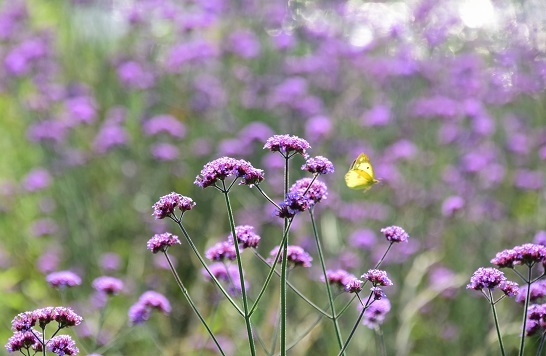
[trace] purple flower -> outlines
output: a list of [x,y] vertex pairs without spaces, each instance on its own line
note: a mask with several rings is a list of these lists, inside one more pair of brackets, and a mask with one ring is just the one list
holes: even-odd
[[117,295],[123,288],[123,283],[120,279],[108,276],[102,276],[95,279],[92,284],[93,288],[98,291],[104,293],[108,295]]
[[202,188],[204,188],[215,185],[218,180],[222,181],[231,176],[238,178],[243,178],[239,184],[252,186],[264,180],[264,175],[262,170],[254,168],[249,162],[228,157],[222,157],[206,164],[201,171],[200,175],[197,176],[194,183]]
[[315,174],[327,174],[334,173],[334,167],[332,163],[326,158],[322,156],[315,156],[317,157],[307,159],[306,164],[302,165],[301,169]]
[[374,288],[376,286],[389,286],[393,285],[392,281],[388,278],[387,273],[386,271],[374,269],[372,270],[367,270],[369,271],[360,277],[369,281],[373,284]]
[[100,256],[100,265],[104,270],[111,271],[115,271],[119,269],[120,267],[121,261],[121,257],[117,254],[112,252],[110,253],[105,253]]
[[165,314],[170,313],[171,307],[169,302],[166,297],[159,293],[154,291],[147,291],[140,296],[139,301],[145,305],[157,310]]
[[[212,274],[220,281],[224,281],[229,283],[229,292],[234,295],[239,295],[241,292],[241,285],[239,271],[238,267],[235,265],[230,265],[226,266],[223,262],[216,262],[209,265],[209,269]],[[200,271],[207,280],[212,280],[209,274],[204,268]],[[245,287],[248,291],[249,283],[245,280]]]
[[23,182],[23,188],[30,192],[38,191],[43,189],[47,187],[51,184],[51,177],[48,171],[42,168],[37,168],[28,173]]
[[375,301],[383,299],[386,296],[382,289],[378,287],[372,287],[370,290],[373,295]]
[[443,216],[450,217],[452,217],[457,211],[461,210],[464,206],[465,202],[463,198],[459,196],[451,196],[447,198],[446,198],[442,204],[442,208],[441,208]]
[[236,251],[234,245],[228,241],[223,241],[217,243],[208,249],[205,253],[205,257],[211,260],[216,261],[223,261],[224,259],[231,260],[236,260]]
[[151,136],[156,135],[162,132],[167,133],[174,137],[179,138],[183,138],[186,134],[186,128],[183,123],[176,118],[170,115],[159,115],[153,117],[146,121],[143,125],[143,130],[146,135]]
[[[530,287],[529,301],[534,302],[546,296],[546,280],[543,280],[532,283]],[[514,300],[519,303],[524,303],[526,298],[527,291],[529,290],[528,288],[520,288]]]
[[344,288],[347,292],[352,293],[358,293],[362,290],[362,286],[363,282],[360,280],[356,278],[348,278],[347,280]]
[[19,351],[25,349],[27,350],[31,348],[35,351],[39,352],[43,350],[41,340],[35,337],[41,338],[42,334],[36,330],[27,330],[25,331],[16,331],[13,336],[9,338],[8,342],[5,347],[9,353]]
[[364,229],[360,230],[357,230],[350,235],[349,240],[350,246],[361,249],[370,250],[376,243],[376,236],[374,232],[369,229]]
[[307,141],[296,136],[291,136],[287,134],[283,135],[275,135],[267,139],[263,149],[268,149],[273,152],[280,152],[284,157],[288,158],[292,156],[297,153],[301,154],[302,156],[307,157],[306,150],[311,147]]
[[[310,178],[303,178],[298,180],[290,187],[289,192],[290,193],[296,194],[296,196],[300,196],[307,191],[305,195],[310,207],[311,207],[323,200],[327,199],[328,194],[326,185],[321,181],[317,179],[314,180]],[[297,203],[294,207],[295,210],[298,211],[299,207]],[[313,180],[313,182],[310,188],[309,186]]]
[[255,57],[259,55],[260,51],[260,42],[253,32],[245,30],[235,32],[230,35],[228,40],[229,44],[229,50],[234,53],[241,57],[246,59],[250,59]]
[[151,314],[152,310],[145,305],[141,303],[137,302],[130,307],[128,311],[128,316],[130,324],[135,325],[140,324],[148,320]]
[[61,307],[54,307],[53,314],[54,320],[58,323],[60,328],[75,326],[79,325],[82,322],[83,318],[74,312],[71,308]]
[[467,289],[481,290],[485,288],[492,290],[497,287],[502,283],[503,283],[507,280],[503,272],[495,268],[487,268],[481,267],[477,270],[476,270],[470,280],[470,284],[467,285]]
[[[299,246],[291,245],[287,245],[287,262],[293,266],[311,267],[312,257]],[[279,246],[276,246],[270,253],[271,259],[269,260],[273,261],[279,250]],[[281,252],[278,262],[280,263],[283,258],[283,252]]]
[[58,227],[54,220],[48,218],[45,218],[37,220],[32,224],[31,228],[31,231],[33,235],[37,237],[42,236],[53,235],[57,233],[58,229]]
[[155,234],[152,238],[148,240],[147,244],[147,248],[152,251],[153,255],[159,252],[166,252],[169,247],[175,244],[181,244],[180,240],[179,240],[178,236],[174,235],[170,233],[166,232],[161,234]]
[[305,132],[306,136],[312,141],[317,141],[322,140],[330,136],[333,126],[330,118],[322,116],[316,116],[309,119],[306,124],[305,128]]
[[546,246],[546,231],[544,230],[540,230],[539,232],[538,230],[534,237],[533,241],[535,244],[539,244],[545,246]]
[[546,328],[546,324],[545,320],[546,316],[546,304],[533,304],[529,306],[527,313],[526,332],[526,336],[531,336],[535,334],[539,331]]
[[59,143],[63,141],[65,137],[67,132],[67,128],[65,124],[59,121],[53,120],[45,120],[38,122],[36,122],[30,125],[27,131],[27,135],[28,139],[34,142],[43,142],[47,141],[50,142]]
[[57,335],[50,339],[47,343],[47,349],[52,352],[60,356],[71,355],[75,355],[79,353],[79,349],[76,347],[76,343],[73,341],[69,335]]
[[382,324],[387,314],[391,310],[391,305],[389,299],[385,298],[380,299],[382,300],[376,300],[368,306],[364,313],[363,321],[362,323],[373,330],[377,326]]
[[77,286],[81,284],[81,278],[73,272],[69,271],[60,271],[54,272],[49,274],[46,278],[47,283],[52,287],[56,288],[71,287]]
[[170,216],[174,214],[176,208],[178,207],[183,214],[186,211],[192,210],[196,203],[190,198],[174,192],[170,193],[170,194],[163,196],[152,206],[154,210],[153,216],[157,219],[162,219]]
[[383,233],[387,240],[391,242],[391,243],[406,242],[408,241],[409,236],[401,227],[397,226],[390,226],[379,230]]
[[[257,247],[259,242],[261,238],[259,235],[254,232],[254,227],[249,225],[241,225],[235,227],[235,231],[237,238],[238,243],[240,247],[244,249],[246,248],[253,247],[253,248]],[[233,244],[233,238],[231,233],[228,238],[229,242]]]
[[517,283],[510,281],[506,281],[502,283],[501,283],[499,287],[499,288],[505,295],[509,297],[513,297],[517,296],[519,291],[519,287]]
[[164,161],[172,161],[178,158],[179,152],[178,148],[176,146],[169,143],[156,143],[151,146],[150,150],[153,157],[159,160]]
[[95,120],[96,116],[96,105],[95,101],[92,97],[84,96],[78,96],[71,98],[67,99],[65,103],[69,116],[70,120],[80,123],[90,123]]
[[128,135],[124,128],[116,124],[105,124],[99,131],[95,137],[93,143],[93,147],[94,151],[100,154],[103,154],[115,147],[122,146],[126,144],[128,140]]
[[280,209],[276,211],[276,215],[281,218],[292,218],[299,213],[304,211],[310,207],[310,202],[308,198],[303,195],[303,191],[297,190],[293,192],[288,192],[284,201],[279,204]]
[[[337,269],[339,270],[328,270],[327,269],[326,274],[328,281],[328,283],[333,285],[337,285],[339,288],[344,289],[347,284],[350,280],[355,278],[354,275],[353,275],[346,271],[341,269]],[[324,277],[325,276],[321,276],[321,280],[325,283]]]
[[515,265],[524,264],[531,266],[536,263],[544,262],[546,258],[546,247],[541,245],[528,243],[518,246],[516,246],[512,249],[508,249],[497,253],[496,257],[491,260],[492,264],[496,265],[500,268],[506,267],[513,268]]
[[153,75],[145,70],[138,62],[132,61],[125,61],[127,62],[120,63],[117,67],[117,74],[119,79],[121,83],[127,87],[131,88],[140,89],[144,89],[148,88],[153,85],[154,81]]

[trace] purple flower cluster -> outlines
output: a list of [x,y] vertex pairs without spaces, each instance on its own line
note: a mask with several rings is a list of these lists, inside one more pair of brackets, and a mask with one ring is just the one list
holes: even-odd
[[[299,246],[291,245],[287,245],[287,262],[294,267],[298,266],[307,267],[311,267],[312,258],[304,249]],[[270,252],[270,256],[272,256],[272,261],[277,254],[279,250],[279,246],[277,246]],[[283,252],[281,252],[278,263],[282,262],[283,256]]]
[[487,268],[481,267],[477,270],[476,270],[470,280],[470,284],[468,284],[466,288],[469,289],[479,290],[486,289],[492,290],[498,287],[507,297],[515,297],[518,293],[519,287],[515,282],[509,281],[505,277],[503,272],[495,268]]
[[[329,284],[338,286],[341,289],[345,289],[345,287],[349,281],[351,279],[355,278],[354,275],[353,275],[346,271],[342,269],[337,269],[339,270],[328,270],[326,271],[326,275]],[[324,277],[325,276],[321,276],[321,280],[325,283]]]
[[388,278],[387,273],[387,272],[383,270],[371,269],[366,273],[361,276],[361,278],[365,279],[371,282],[374,287],[377,286],[389,286],[393,285],[392,281]]
[[495,258],[491,259],[491,263],[501,268],[507,267],[508,268],[513,268],[514,266],[524,264],[530,266],[534,265],[536,263],[543,263],[546,259],[546,247],[541,245],[528,243],[513,248],[504,250],[496,254]]
[[280,209],[275,212],[276,215],[281,218],[291,218],[299,213],[304,211],[310,207],[310,202],[308,198],[303,195],[304,191],[297,190],[287,193],[284,201],[279,204]]
[[154,291],[147,291],[140,296],[137,302],[130,307],[128,313],[129,320],[132,325],[140,324],[148,320],[153,310],[157,310],[167,315],[171,312],[171,306],[169,302],[166,297],[159,293]]
[[314,181],[310,178],[303,178],[298,180],[290,187],[289,192],[292,193],[299,193],[299,195],[305,194],[305,198],[307,198],[311,207],[323,200],[327,199],[328,194],[326,184],[316,178]]
[[251,187],[259,183],[264,180],[264,174],[262,170],[254,168],[249,162],[228,157],[222,157],[207,163],[196,178],[194,184],[202,188],[204,188],[215,185],[219,180],[222,181],[229,177],[242,178],[239,184],[246,185]]
[[382,299],[376,300],[368,306],[364,313],[364,315],[362,323],[371,329],[373,329],[377,326],[382,324],[384,321],[386,316],[391,309],[391,305],[389,299],[383,297]]
[[291,136],[286,134],[284,135],[275,135],[267,139],[264,148],[269,150],[273,152],[279,152],[285,157],[289,157],[293,154],[298,153],[305,157],[309,156],[305,151],[311,147],[307,141],[296,136]]
[[108,276],[102,276],[95,279],[92,283],[93,288],[99,292],[109,295],[117,295],[123,288],[123,281],[117,278]]
[[76,344],[69,335],[57,335],[50,339],[47,343],[47,350],[61,356],[77,355],[79,353],[79,349],[76,346]]
[[398,226],[392,226],[384,228],[380,230],[384,235],[389,242],[397,243],[402,242],[407,242],[409,237],[409,236],[405,231],[405,230]]
[[175,208],[179,207],[179,210],[183,213],[186,211],[192,210],[196,203],[190,198],[174,192],[169,194],[161,197],[153,206],[154,211],[153,216],[157,219],[162,219],[166,217],[172,216],[175,212]]
[[47,275],[46,280],[48,284],[52,287],[57,288],[72,287],[81,285],[81,278],[73,272],[69,271],[57,271],[59,272],[54,272]]
[[[254,227],[249,225],[241,225],[235,227],[235,231],[237,238],[238,243],[240,248],[244,249],[249,247],[256,248],[260,241],[261,237],[254,232]],[[228,241],[232,244],[234,243],[231,233],[228,238]]]
[[531,336],[537,334],[546,330],[546,304],[533,304],[529,306],[527,311],[527,315],[526,330],[525,331],[527,336]]
[[13,336],[8,339],[8,342],[5,347],[9,353],[13,352],[20,351],[24,349],[27,350],[31,349],[36,352],[40,352],[44,349],[41,340],[42,334],[36,330],[30,329],[23,331],[18,331],[14,332]]
[[217,243],[208,249],[205,253],[205,257],[211,260],[216,261],[230,260],[231,261],[236,259],[236,252],[234,244],[228,241],[222,241]]
[[305,164],[301,168],[301,169],[309,172],[315,174],[327,174],[334,173],[334,167],[332,163],[326,158],[322,156],[317,156],[312,158],[307,159]]
[[29,330],[38,323],[42,330],[48,324],[53,321],[57,322],[59,328],[69,327],[79,325],[83,319],[83,318],[75,313],[71,308],[61,307],[47,307],[45,308],[37,309],[33,311],[21,313],[16,316],[12,321],[12,331],[27,331]]
[[147,245],[147,249],[151,250],[153,254],[160,252],[166,252],[169,247],[176,244],[181,244],[180,240],[179,240],[178,236],[174,235],[170,233],[166,232],[161,234],[156,234],[148,240]]
[[[220,281],[225,281],[223,282],[229,283],[229,292],[234,295],[237,295],[241,293],[241,287],[239,271],[238,267],[235,265],[230,265],[226,266],[223,262],[215,262],[208,266],[210,271],[212,275]],[[208,272],[203,268],[201,271],[202,275],[208,280],[212,280]],[[248,289],[250,284],[245,279],[245,288]]]
[[[546,296],[546,280],[540,280],[542,281],[537,281],[531,284],[530,287],[529,298],[530,302],[535,302],[541,299]],[[526,298],[528,288],[520,288],[514,300],[519,303],[524,303]]]
[[357,278],[352,277],[354,278],[348,278],[347,280],[344,288],[347,292],[352,293],[359,293],[362,289],[363,282]]

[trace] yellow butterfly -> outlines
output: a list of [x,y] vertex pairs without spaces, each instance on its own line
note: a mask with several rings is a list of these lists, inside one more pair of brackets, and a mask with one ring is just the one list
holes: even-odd
[[380,181],[374,178],[374,171],[369,159],[366,154],[362,153],[357,158],[352,164],[350,170],[346,173],[345,177],[345,181],[347,186],[352,189],[359,190],[363,190],[364,193],[369,189],[375,184]]

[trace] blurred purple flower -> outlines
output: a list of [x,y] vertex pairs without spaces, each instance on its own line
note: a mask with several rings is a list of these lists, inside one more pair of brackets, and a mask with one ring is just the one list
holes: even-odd
[[520,169],[515,172],[514,185],[518,188],[525,190],[539,190],[543,188],[544,182],[544,175],[542,171],[537,171],[524,169]]
[[309,119],[306,123],[305,128],[305,136],[309,138],[309,140],[317,142],[317,141],[321,141],[331,136],[333,129],[333,125],[330,118],[323,116],[314,116]]
[[144,69],[142,65],[135,61],[126,61],[121,63],[117,67],[117,74],[120,81],[123,85],[129,88],[140,89],[146,89],[154,85],[154,76],[148,71]]
[[81,283],[81,278],[73,272],[69,271],[57,271],[59,272],[54,272],[47,275],[46,280],[48,284],[52,287],[57,288],[61,288],[79,286]]
[[213,245],[213,246],[206,250],[205,257],[211,260],[216,261],[222,261],[226,259],[229,260],[236,260],[236,251],[234,245],[228,241],[222,241]]
[[51,177],[49,173],[46,169],[40,168],[36,168],[29,172],[25,177],[22,184],[24,189],[30,192],[38,191],[47,188],[51,183]]
[[28,139],[34,142],[48,142],[59,143],[63,142],[67,132],[67,128],[66,125],[59,121],[55,120],[44,120],[42,121],[36,122],[30,125],[27,131],[27,135]]
[[116,253],[112,252],[101,254],[99,262],[102,269],[106,271],[115,271],[119,270],[122,260],[120,256]]
[[123,283],[120,279],[108,276],[102,276],[95,279],[92,283],[93,288],[99,292],[104,293],[108,295],[117,295],[123,288]]
[[[348,272],[342,269],[337,269],[339,270],[328,270],[326,271],[326,275],[328,279],[328,283],[336,286],[341,289],[344,289],[350,279],[356,279],[356,277]],[[324,276],[321,276],[320,278],[322,282],[325,282]]]
[[186,134],[186,129],[185,125],[173,116],[169,115],[157,115],[145,121],[143,125],[143,130],[146,135],[150,136],[157,135],[162,132],[167,133],[172,136],[176,138],[184,138]]
[[540,230],[535,234],[533,239],[533,243],[541,245],[546,246],[546,231],[544,230]]
[[441,211],[442,209],[442,214],[447,217],[451,217],[454,216],[457,211],[461,210],[464,206],[465,202],[463,198],[459,196],[450,196],[443,201]]
[[[253,248],[257,247],[260,241],[261,237],[254,232],[254,227],[249,225],[240,225],[235,227],[235,232],[239,246],[239,247],[243,249],[252,247]],[[228,237],[228,241],[233,244],[233,238],[231,234]]]
[[[299,246],[291,245],[287,245],[287,263],[294,267],[298,266],[307,267],[311,267],[312,257]],[[270,262],[272,262],[274,258],[277,254],[279,250],[279,246],[276,246],[270,253]],[[283,253],[281,252],[278,262],[280,264],[283,258]]]
[[69,123],[71,126],[75,124],[82,123],[87,124],[93,122],[96,118],[97,113],[96,104],[94,98],[87,96],[77,96],[67,99],[66,99],[65,103],[68,115]]
[[376,235],[372,230],[368,229],[360,229],[362,230],[357,230],[352,233],[349,238],[349,244],[353,247],[359,249],[369,250],[375,245],[377,240]]
[[58,226],[55,221],[49,218],[44,218],[34,221],[30,228],[33,236],[38,237],[56,234],[58,230]]
[[172,161],[178,158],[179,154],[178,148],[174,145],[167,143],[156,143],[151,146],[150,150],[153,157],[159,160],[164,161]]
[[375,127],[388,125],[391,120],[391,115],[389,107],[384,105],[376,105],[369,110],[364,113],[361,118],[361,122],[363,126]]
[[383,323],[387,314],[391,308],[391,304],[388,298],[382,298],[371,303],[365,311],[362,323],[371,329],[375,329],[379,325]]
[[124,128],[117,125],[104,125],[99,131],[95,137],[93,143],[93,147],[94,151],[100,154],[103,154],[107,152],[111,149],[118,146],[122,146],[126,144],[128,140],[128,136],[126,131]]
[[233,53],[243,58],[248,59],[257,57],[260,53],[261,48],[259,39],[257,38],[255,34],[247,30],[239,30],[234,32],[229,36],[228,41],[228,50]]

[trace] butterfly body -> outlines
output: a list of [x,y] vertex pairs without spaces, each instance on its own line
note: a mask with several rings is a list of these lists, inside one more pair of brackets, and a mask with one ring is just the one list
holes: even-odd
[[351,189],[367,191],[369,189],[375,184],[379,182],[379,180],[375,179],[374,174],[373,168],[366,154],[362,153],[357,158],[352,164],[349,171],[346,173],[345,178],[346,185]]

